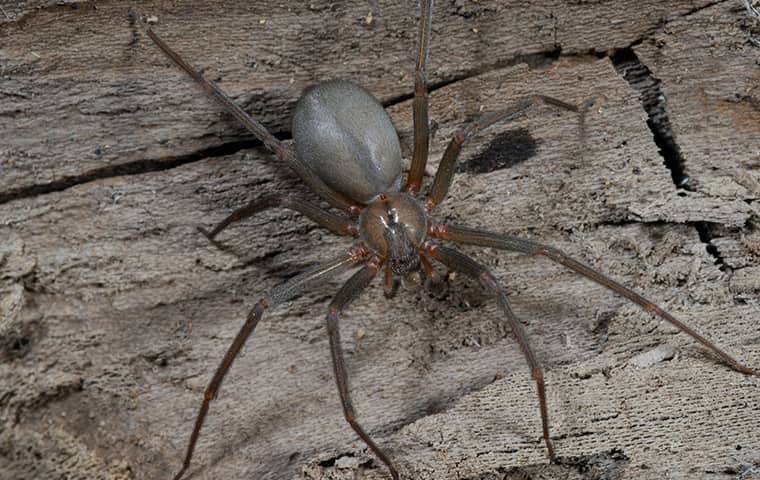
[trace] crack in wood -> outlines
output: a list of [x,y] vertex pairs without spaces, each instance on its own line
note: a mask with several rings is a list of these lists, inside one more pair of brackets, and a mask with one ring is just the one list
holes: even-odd
[[[663,160],[665,165],[671,174],[671,178],[676,189],[696,191],[686,171],[686,160],[678,143],[672,127],[667,107],[667,100],[661,86],[661,80],[655,77],[649,68],[641,61],[632,48],[628,47],[614,52],[610,58],[617,72],[634,88],[639,92],[642,105],[648,116],[647,124],[653,136],[654,141]],[[705,221],[687,222],[697,230],[701,242],[705,244],[706,251],[714,258],[714,264],[719,266],[721,270],[728,268],[718,249],[712,242],[711,225]],[[699,11],[722,2],[716,2],[703,8],[696,9],[692,13]]]
[[[75,186],[109,178],[169,170],[194,162],[230,155],[246,149],[261,147],[261,142],[256,140],[238,140],[227,142],[174,158],[169,157],[138,160],[131,162],[93,170],[80,175],[69,177],[43,184],[37,184],[0,193],[0,205],[15,200],[62,191]],[[562,56],[561,49],[548,51],[515,56],[505,61],[488,64],[443,81],[431,83],[428,88],[430,93],[463,81],[486,74],[493,71],[525,63],[531,69],[548,68]],[[386,108],[411,100],[414,92],[408,92],[385,100],[382,104]],[[282,131],[274,135],[281,140],[291,140],[291,131]],[[566,56],[579,57],[584,56],[573,54]]]
[[[527,54],[517,55],[505,60],[485,64],[448,79],[428,84],[428,92],[430,93],[456,83],[486,74],[490,72],[510,67],[521,64],[525,64],[532,69],[543,69],[551,67],[562,56],[568,57],[581,58],[585,55],[572,54],[568,55],[562,55],[561,48],[556,48],[552,50],[543,51]],[[414,96],[413,90],[401,94],[382,101],[382,105],[386,108],[411,100]]]
[[81,175],[63,178],[46,184],[38,184],[8,191],[0,194],[0,205],[16,200],[57,192],[63,191],[76,186],[99,180],[117,177],[169,170],[187,164],[212,158],[228,156],[246,150],[261,147],[261,142],[252,140],[243,140],[225,143],[185,155],[169,158],[145,159],[123,164],[115,165],[93,170],[85,174]]
[[720,0],[713,2],[700,6],[694,8],[678,16],[681,18],[685,18],[697,14],[702,11],[716,6],[727,2],[728,1],[734,1],[732,0]]
[[10,25],[15,25],[23,28],[27,22],[36,16],[42,13],[52,11],[85,11],[97,8],[96,0],[76,0],[60,1],[50,2],[47,5],[39,6],[35,8],[27,8],[26,12],[22,9],[18,14],[12,16],[0,5],[0,10],[7,21],[0,23],[0,28]]
[[640,92],[640,98],[642,105],[648,116],[647,123],[666,166],[671,173],[671,177],[676,187],[691,190],[689,177],[685,174],[685,160],[675,138],[667,110],[667,101],[660,86],[661,82],[641,61],[631,47],[615,51],[610,58],[618,73],[635,89]]

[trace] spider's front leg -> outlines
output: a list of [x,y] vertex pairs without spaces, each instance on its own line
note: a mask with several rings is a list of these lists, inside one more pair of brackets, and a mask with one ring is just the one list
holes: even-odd
[[448,224],[438,224],[430,228],[430,234],[434,237],[450,240],[456,242],[518,252],[531,255],[540,255],[548,258],[626,298],[633,303],[665,320],[693,338],[716,354],[735,370],[745,374],[757,376],[757,371],[741,363],[691,327],[679,320],[656,304],[636,292],[588,266],[570,257],[563,252],[553,247],[529,240],[509,235],[496,233]]
[[579,107],[549,96],[539,95],[532,96],[523,98],[500,110],[484,114],[474,122],[456,132],[446,148],[435,175],[431,189],[425,204],[427,210],[431,211],[446,198],[453,179],[458,158],[464,143],[485,129],[495,124],[513,121],[524,115],[531,107],[541,105],[548,105],[572,112],[579,113],[581,124],[581,140],[584,141],[583,134],[584,130],[585,114],[590,102],[585,102]]
[[355,247],[350,250],[348,254],[316,266],[274,288],[260,299],[249,313],[246,320],[228,349],[205,391],[202,404],[197,415],[195,423],[187,448],[182,467],[172,480],[179,480],[188,468],[191,461],[196,443],[210,406],[210,402],[215,398],[222,383],[233,362],[259,322],[265,310],[273,307],[299,296],[307,286],[333,277],[348,268],[367,258],[367,248]]
[[355,273],[344,285],[330,304],[326,319],[335,376],[345,418],[351,427],[356,433],[372,451],[388,468],[394,480],[400,480],[396,469],[389,458],[379,446],[375,443],[358,422],[356,413],[352,403],[348,386],[348,377],[343,353],[340,341],[339,317],[343,310],[356,298],[361,294],[374,278],[382,265],[382,261],[375,256],[360,270]]
[[429,148],[429,125],[427,80],[425,70],[431,36],[432,11],[433,1],[428,0],[421,3],[421,19],[418,38],[417,60],[415,70],[415,75],[413,109],[414,139],[414,147],[412,161],[404,189],[414,195],[418,193],[421,187],[427,161]]
[[439,246],[428,240],[423,247],[424,253],[439,261],[452,270],[460,272],[479,281],[481,285],[495,295],[499,306],[505,315],[507,325],[512,331],[525,357],[537,387],[542,425],[542,433],[550,459],[555,460],[555,452],[550,437],[548,412],[543,371],[530,344],[528,336],[523,327],[513,312],[504,289],[500,286],[487,268],[469,257],[456,250]]

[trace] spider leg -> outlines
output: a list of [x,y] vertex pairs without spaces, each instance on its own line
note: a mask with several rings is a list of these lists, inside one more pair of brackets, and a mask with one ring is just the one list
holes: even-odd
[[734,369],[742,373],[757,376],[757,372],[751,368],[744,365],[718,347],[698,332],[676,318],[648,299],[588,266],[570,257],[563,252],[553,247],[529,240],[509,235],[495,233],[447,224],[441,224],[431,227],[431,236],[446,239],[461,243],[483,246],[518,252],[531,255],[542,255],[607,288],[672,324],[715,353]]
[[387,298],[392,298],[396,295],[399,285],[399,280],[391,270],[390,265],[386,264],[384,272],[384,296]]
[[210,403],[215,398],[223,380],[233,362],[249,337],[259,322],[265,310],[285,302],[301,294],[307,286],[334,276],[338,273],[366,258],[366,252],[360,249],[352,249],[349,253],[331,261],[320,264],[296,276],[271,290],[260,299],[249,313],[246,320],[228,349],[212,378],[205,390],[202,404],[196,418],[195,424],[189,441],[181,470],[172,479],[179,480],[190,465],[196,443],[201,429],[209,409]]
[[223,230],[233,223],[274,207],[280,207],[297,211],[316,223],[339,235],[346,236],[358,236],[358,227],[348,219],[322,209],[310,202],[283,195],[271,195],[252,201],[247,205],[236,210],[214,227],[210,232],[199,226],[199,231],[205,235],[212,243],[216,244],[214,238]]
[[420,262],[422,269],[425,273],[426,279],[429,283],[433,285],[439,285],[442,281],[440,274],[438,273],[425,255],[420,255]]
[[340,341],[339,322],[339,317],[343,310],[368,286],[379,270],[381,262],[375,257],[369,261],[365,266],[354,274],[344,285],[330,304],[327,316],[327,327],[335,376],[345,418],[351,427],[356,433],[373,452],[388,468],[394,480],[399,480],[399,476],[390,459],[363,429],[357,420],[357,416],[352,403],[348,386],[348,378],[342,349]]
[[428,94],[425,67],[427,59],[431,34],[433,0],[423,0],[421,7],[417,57],[415,72],[413,111],[414,137],[414,146],[412,162],[404,189],[415,195],[419,192],[422,182],[428,157],[429,140]]
[[531,107],[546,104],[568,111],[580,113],[582,127],[587,105],[579,107],[548,96],[540,95],[534,95],[519,100],[503,109],[485,114],[472,123],[456,132],[450,141],[444,153],[433,181],[430,193],[425,204],[427,210],[431,211],[445,199],[452,182],[458,157],[465,142],[486,128],[496,123],[513,121],[521,116]]
[[[294,153],[275,137],[259,122],[250,116],[213,82],[207,79],[197,70],[174,51],[149,27],[145,27],[146,33],[165,55],[195,80],[204,90],[207,94],[215,99],[267,148],[301,177],[306,185],[333,206],[357,216],[362,206],[333,190],[318,177],[309,166],[299,159]],[[136,15],[133,11],[129,15]]]
[[522,325],[512,311],[504,289],[498,284],[493,276],[485,266],[481,265],[469,257],[453,249],[435,245],[430,242],[426,246],[426,253],[453,270],[458,271],[479,281],[481,285],[495,295],[499,306],[504,313],[508,325],[511,329],[525,357],[537,386],[542,424],[543,437],[547,447],[549,457],[554,461],[555,453],[549,434],[549,423],[543,371],[530,345],[528,336]]

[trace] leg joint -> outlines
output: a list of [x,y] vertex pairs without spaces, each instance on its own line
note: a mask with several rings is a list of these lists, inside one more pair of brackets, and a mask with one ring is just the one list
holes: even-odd
[[660,307],[653,303],[648,303],[644,305],[645,310],[649,312],[660,316],[664,313],[662,309]]
[[420,191],[421,186],[421,182],[417,181],[410,181],[407,186],[407,191],[414,192],[415,194]]
[[494,277],[489,271],[484,269],[479,275],[479,279],[482,285],[490,290],[494,291],[498,291],[499,288]]
[[422,70],[418,70],[415,74],[415,82],[414,93],[416,97],[423,97],[427,95],[427,91],[426,78],[424,73]]
[[367,257],[370,253],[370,251],[366,244],[365,245],[363,242],[358,244],[351,247],[348,252],[353,262],[357,262]]
[[260,318],[265,310],[269,307],[270,301],[268,297],[262,297],[255,305],[248,315],[248,321],[254,318]]
[[270,306],[271,300],[267,297],[269,296],[265,296],[260,299],[257,303],[254,308],[255,311],[260,314]]
[[378,272],[381,267],[383,262],[382,261],[378,256],[373,256],[367,263],[366,265],[369,270],[370,273],[373,277]]
[[541,246],[536,249],[535,253],[540,255],[559,260],[566,258],[566,255],[560,250],[556,248],[549,246]]
[[205,392],[204,393],[204,402],[209,402],[215,399],[216,397],[216,388],[207,388]]
[[431,222],[428,228],[428,234],[433,237],[441,237],[446,238],[449,234],[448,225],[441,223]]

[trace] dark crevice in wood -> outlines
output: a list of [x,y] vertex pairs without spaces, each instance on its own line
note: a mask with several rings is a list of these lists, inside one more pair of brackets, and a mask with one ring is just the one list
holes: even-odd
[[[253,140],[238,140],[210,147],[178,157],[143,159],[128,163],[106,167],[70,177],[63,178],[50,183],[33,185],[0,193],[0,205],[15,200],[66,190],[72,187],[92,181],[113,177],[169,170],[173,168],[209,158],[224,156],[236,153],[242,150],[262,146],[261,142]],[[455,77],[429,84],[429,93],[450,85],[491,71],[524,63],[535,69],[548,68],[561,57],[561,48],[550,51],[516,56],[508,60],[482,66]],[[413,99],[413,92],[409,92],[387,99],[382,103],[385,108]],[[290,130],[275,133],[280,140],[291,140]]]
[[[686,172],[685,159],[677,142],[670,120],[667,109],[667,101],[661,86],[661,82],[638,57],[631,47],[614,51],[610,58],[618,73],[634,88],[639,91],[642,105],[648,116],[647,124],[666,166],[670,172],[672,180],[676,188],[691,191],[695,191]],[[702,221],[688,222],[696,229],[700,239],[705,245],[706,250],[714,259],[714,264],[718,265],[721,270],[728,268],[718,249],[712,242],[713,237],[709,223]]]
[[714,263],[719,266],[722,271],[730,268],[725,262],[718,249],[717,246],[712,243],[712,239],[715,238],[712,232],[711,223],[702,221],[700,222],[693,222],[692,224],[697,231],[701,242],[705,243],[707,252],[715,259]]
[[96,169],[82,175],[63,178],[49,183],[34,185],[22,188],[10,190],[0,194],[0,205],[11,201],[65,190],[69,188],[96,180],[172,169],[179,166],[205,159],[231,155],[240,151],[261,146],[261,142],[250,140],[243,140],[223,144],[188,154],[176,157],[157,159],[148,159]]
[[[356,458],[356,455],[352,452],[345,452],[317,462],[317,463],[322,469],[331,470],[341,467],[337,467],[338,461],[347,458]],[[367,459],[357,464],[357,469],[362,470],[372,470],[376,469],[374,458],[367,458]]]
[[0,29],[11,25],[15,25],[22,28],[33,18],[43,12],[58,11],[73,11],[77,10],[86,11],[97,8],[96,0],[62,1],[52,1],[45,5],[29,8],[17,14],[9,14],[7,10],[0,5],[0,16]]
[[702,11],[727,2],[728,1],[736,1],[734,0],[718,0],[708,4],[696,7],[680,15],[679,14],[679,18],[684,18],[698,13]]
[[[106,167],[44,184],[33,185],[0,193],[0,204],[23,198],[66,190],[74,186],[105,178],[169,170],[190,163],[210,158],[234,154],[241,150],[261,146],[260,142],[252,140],[239,140],[210,147],[178,157],[144,159],[124,164]],[[480,66],[453,77],[428,84],[428,89],[430,93],[462,81],[497,70],[525,63],[531,69],[548,69],[561,57],[569,57],[593,60],[607,56],[607,52],[600,52],[592,50],[585,53],[563,53],[561,44],[554,49],[546,51],[520,55]],[[659,136],[655,133],[655,139],[662,138],[665,143],[658,144],[674,177],[679,176],[680,181],[688,182],[688,178],[683,174],[682,161],[674,140],[669,143],[667,135]],[[14,23],[22,23],[31,15],[35,15],[41,10],[52,8],[77,10],[93,6],[91,1],[44,6],[33,13],[14,19]],[[410,91],[385,99],[382,103],[386,108],[411,100],[415,94]],[[628,46],[617,51],[613,56],[613,63],[618,67],[615,58],[628,52],[635,57],[632,47],[643,42],[641,37]],[[637,64],[644,68],[648,78],[653,80],[655,88],[659,91],[659,80],[653,78],[648,70],[635,58]],[[282,131],[275,135],[282,140],[291,140],[291,131]],[[671,132],[663,104],[659,110],[664,113],[665,126],[660,131]],[[655,132],[651,124],[659,122],[650,115],[650,129]],[[695,13],[706,6],[688,12],[684,15]],[[658,96],[652,94],[649,98],[657,102]],[[722,2],[714,2],[710,6]],[[642,100],[646,96],[642,92]],[[677,183],[682,188],[687,188]]]
[[660,85],[661,81],[653,76],[652,72],[642,63],[632,48],[626,48],[614,52],[611,59],[618,73],[633,87],[640,92],[640,99],[648,117],[647,123],[666,166],[671,173],[671,177],[676,187],[690,190],[689,179],[685,172],[685,161],[674,135],[667,111],[666,101]]

